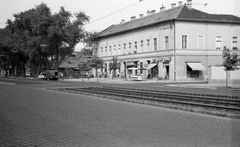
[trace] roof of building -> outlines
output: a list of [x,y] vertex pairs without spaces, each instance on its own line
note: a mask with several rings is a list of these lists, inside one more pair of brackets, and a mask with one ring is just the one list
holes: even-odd
[[198,21],[211,22],[232,23],[239,23],[240,25],[240,17],[234,16],[235,15],[215,14],[211,14],[203,12],[193,8],[189,8],[185,5],[184,5],[166,10],[147,16],[122,23],[114,25],[112,25],[99,33],[97,37],[103,37],[120,33],[124,33],[124,32],[145,27],[172,20],[191,21]]

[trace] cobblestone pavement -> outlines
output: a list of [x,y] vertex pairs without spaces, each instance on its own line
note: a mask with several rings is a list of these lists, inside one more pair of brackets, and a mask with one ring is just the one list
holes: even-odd
[[23,85],[9,85],[0,83],[0,147],[16,147],[20,146],[39,147],[128,147],[219,147],[240,147],[240,120],[235,120],[227,118],[223,118],[174,110],[164,109],[155,107],[112,100],[64,93],[47,90],[43,88],[39,88],[34,85],[30,86]]

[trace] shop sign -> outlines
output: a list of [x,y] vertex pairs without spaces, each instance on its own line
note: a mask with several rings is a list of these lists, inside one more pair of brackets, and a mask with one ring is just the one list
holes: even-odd
[[163,60],[163,62],[170,62],[171,61],[171,57],[164,57]]

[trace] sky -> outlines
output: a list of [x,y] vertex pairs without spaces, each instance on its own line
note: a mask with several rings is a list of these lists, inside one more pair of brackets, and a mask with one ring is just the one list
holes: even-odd
[[[13,20],[13,14],[15,14],[26,11],[35,7],[43,2],[51,9],[52,13],[58,12],[63,5],[66,10],[72,13],[83,11],[90,17],[90,22],[84,28],[88,31],[101,31],[113,24],[118,24],[123,18],[125,21],[129,21],[131,16],[135,16],[138,18],[140,14],[144,14],[145,17],[147,11],[156,10],[156,12],[160,12],[160,8],[163,4],[168,10],[170,8],[172,3],[176,3],[178,6],[178,2],[181,1],[186,4],[188,0],[125,0],[0,0],[0,28],[5,28],[7,19]],[[240,17],[240,0],[192,0],[193,8],[209,13],[216,14],[228,14],[235,15]],[[80,44],[77,48],[81,48]]]

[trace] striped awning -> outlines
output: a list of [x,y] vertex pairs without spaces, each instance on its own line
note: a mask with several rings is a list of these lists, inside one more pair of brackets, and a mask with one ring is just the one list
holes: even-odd
[[187,65],[193,70],[205,70],[204,66],[200,63],[195,63],[187,62]]

